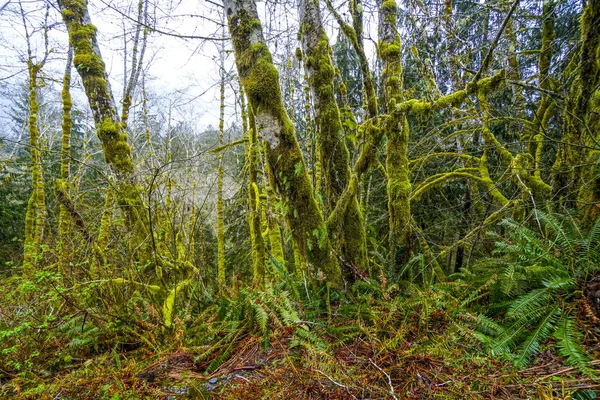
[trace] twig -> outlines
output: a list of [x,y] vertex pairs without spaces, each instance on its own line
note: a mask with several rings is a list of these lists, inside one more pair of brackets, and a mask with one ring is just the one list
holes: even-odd
[[482,63],[480,68],[473,79],[473,82],[477,82],[486,71],[489,66],[493,53],[505,29],[507,24],[515,10],[520,0],[515,0],[512,5],[497,34],[490,46],[487,54]]
[[239,378],[246,381],[246,382],[251,383],[249,382],[251,381],[246,378],[240,375],[236,375],[238,374],[234,375],[235,378]]
[[[548,378],[568,372],[572,371],[577,369],[579,367],[569,367],[561,370],[559,370],[551,374],[539,377],[539,379],[544,379]],[[589,366],[591,366],[600,365],[600,360],[594,360],[590,362],[589,361]]]
[[393,399],[398,400],[398,399],[395,395],[394,390],[391,379],[390,375],[387,373],[380,367],[369,358],[369,362],[374,366],[381,372],[386,376],[390,390],[390,393],[393,398]]
[[351,395],[353,399],[357,399],[350,391],[348,387],[335,381],[335,380],[323,372],[319,370],[314,370],[324,376],[330,381],[337,386],[343,388]]

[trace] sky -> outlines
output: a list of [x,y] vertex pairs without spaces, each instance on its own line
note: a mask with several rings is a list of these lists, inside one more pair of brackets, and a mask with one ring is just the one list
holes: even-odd
[[[219,56],[223,42],[181,38],[155,32],[149,36],[148,47],[145,56],[145,82],[150,97],[154,96],[169,104],[178,114],[173,118],[190,118],[191,112],[199,129],[218,125],[219,105],[218,83],[219,79]],[[41,57],[44,48],[41,28],[44,24],[47,3],[41,0],[7,0],[8,4],[0,12],[0,40],[3,44],[0,48],[0,86],[8,87],[9,97],[13,87],[26,81],[26,41],[20,13],[20,5],[25,10],[34,55]],[[137,10],[137,2],[130,0],[89,0],[89,9],[93,24],[97,26],[99,43],[116,100],[120,101],[123,88],[124,39],[129,40],[127,51],[131,52],[131,43]],[[205,0],[158,0],[149,6],[149,13],[156,30],[174,35],[220,37],[229,34],[220,25],[222,9]],[[277,50],[277,46],[295,38],[297,30],[295,1],[267,3],[258,1],[258,9],[266,32],[273,32],[267,39],[272,50]],[[59,87],[63,72],[68,39],[54,0],[50,0],[51,4],[48,20],[52,28],[49,33],[49,46],[52,50],[44,69],[49,85],[54,79],[54,84]],[[228,86],[227,95],[227,126],[235,121],[234,99],[232,89]],[[234,63],[229,41],[225,41],[226,51],[226,70],[229,75],[234,74]],[[83,100],[80,85],[75,79],[74,97],[78,100]],[[7,103],[6,94],[0,101]]]
[[[220,42],[211,42],[194,39],[182,39],[153,32],[149,37],[144,66],[146,87],[149,95],[171,104],[181,106],[182,117],[189,117],[192,108],[199,128],[218,125],[218,110],[219,52]],[[98,29],[98,39],[115,99],[119,102],[123,92],[124,38],[128,40],[128,51],[131,55],[131,41],[134,24],[130,19],[124,18],[122,14],[129,14],[135,19],[137,10],[129,5],[109,0],[90,0],[89,6],[92,22]],[[25,31],[21,20],[19,3],[13,0],[0,12],[0,40],[4,43],[0,49],[0,84],[3,88],[2,104],[8,104],[17,86],[27,83],[26,60],[27,56]],[[199,2],[185,0],[179,3],[163,2],[150,11],[157,20],[157,26],[161,31],[190,35],[222,36],[218,26],[197,17],[177,17],[186,14],[207,14],[219,21],[218,13],[204,6],[197,10]],[[65,29],[55,9],[50,9],[48,21],[52,27],[49,33],[49,56],[43,71],[46,84],[59,88],[64,70],[68,40]],[[27,17],[28,30],[32,43],[32,52],[36,60],[41,59],[44,52],[43,27],[46,11],[44,3],[39,1],[21,2]],[[73,94],[77,101],[85,101],[78,78],[74,78]],[[226,69],[231,70],[233,57],[228,56]],[[1,128],[4,132],[8,126],[5,122]]]

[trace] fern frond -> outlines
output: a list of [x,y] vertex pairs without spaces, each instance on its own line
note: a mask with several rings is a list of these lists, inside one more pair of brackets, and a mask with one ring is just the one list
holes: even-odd
[[540,343],[546,339],[553,330],[556,317],[560,312],[560,309],[555,305],[548,307],[548,312],[538,323],[536,327],[530,332],[524,342],[519,347],[518,356],[514,361],[517,366],[522,367],[526,366],[532,357],[538,353],[539,353]]
[[523,318],[523,316],[529,316],[531,317],[539,313],[539,310],[543,308],[547,305],[551,298],[551,294],[549,288],[542,288],[533,290],[526,294],[516,299],[509,308],[506,314],[507,317],[514,320]]
[[578,237],[574,237],[565,226],[566,224],[558,220],[556,216],[539,211],[537,211],[538,218],[542,222],[549,234],[554,245],[557,245],[571,253],[573,253],[575,249],[574,244],[574,240]]
[[589,376],[595,376],[594,372],[589,365],[589,360],[584,349],[581,344],[583,339],[583,335],[573,318],[569,315],[565,315],[558,321],[554,336],[557,342],[558,353],[566,359],[567,364],[578,367],[582,372]]
[[563,290],[568,291],[574,289],[577,283],[576,280],[569,276],[551,276],[542,282],[544,286],[550,289],[557,290]]
[[493,337],[497,337],[505,333],[506,328],[492,319],[480,314],[473,318],[471,315],[471,320],[477,330],[487,336]]
[[269,319],[269,316],[267,312],[260,303],[253,302],[252,305],[254,312],[255,321],[259,327],[263,335],[267,335],[267,327]]
[[595,256],[592,258],[598,260],[598,254],[600,251],[600,218],[598,218],[595,223],[590,230],[587,241],[587,246],[588,244],[587,250],[588,254],[592,254]]

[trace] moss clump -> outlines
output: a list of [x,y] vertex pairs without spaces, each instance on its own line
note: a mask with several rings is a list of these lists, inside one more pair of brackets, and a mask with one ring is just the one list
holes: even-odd
[[116,171],[123,172],[133,172],[134,168],[131,158],[131,149],[127,142],[127,135],[120,133],[121,129],[120,124],[115,122],[109,118],[105,118],[97,127],[97,135],[103,144],[104,156],[106,163],[113,166]]
[[480,95],[486,96],[491,93],[499,89],[506,81],[506,73],[504,69],[502,69],[490,77],[484,78],[476,82],[472,82],[467,85],[467,93],[477,93]]
[[72,20],[75,16],[74,12],[70,10],[64,10],[61,12],[63,19],[68,20]]
[[95,75],[104,73],[104,63],[101,58],[94,54],[78,54],[73,59],[73,63],[78,72],[79,71],[85,74],[93,74]]
[[434,108],[441,109],[451,107],[458,107],[465,99],[468,93],[464,90],[459,90],[455,92],[446,96],[442,96],[436,100],[434,104]]
[[382,2],[381,7],[381,12],[385,14],[397,14],[397,5],[395,0],[386,0]]
[[274,86],[279,84],[279,73],[276,67],[273,65],[271,55],[265,43],[252,44],[250,51],[252,53],[249,57],[256,60],[256,63],[251,70],[250,74],[242,78],[245,90],[252,103],[257,106],[268,108],[278,107],[281,99],[280,96],[277,96],[271,91]]
[[384,58],[397,58],[400,56],[401,52],[401,46],[397,44],[392,44],[385,46],[381,46],[380,51],[380,57]]

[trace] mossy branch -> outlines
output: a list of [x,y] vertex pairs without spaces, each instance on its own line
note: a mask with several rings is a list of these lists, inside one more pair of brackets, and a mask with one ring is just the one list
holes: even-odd
[[89,232],[86,226],[85,221],[82,216],[77,210],[73,202],[68,193],[68,189],[67,182],[62,179],[57,179],[54,186],[55,189],[56,197],[59,203],[64,209],[68,214],[75,224],[77,228],[82,234],[87,242],[90,243],[94,240],[92,235]]
[[462,160],[469,163],[473,163],[478,164],[480,159],[477,157],[462,153],[446,152],[437,152],[435,153],[431,153],[419,158],[410,161],[409,164],[411,171],[413,171],[419,168],[423,167],[423,165],[429,162],[438,158],[454,158]]
[[246,137],[242,137],[244,138],[231,142],[227,143],[223,145],[217,147],[209,151],[212,153],[218,153],[223,152],[239,145],[248,143],[248,138]]
[[443,259],[447,256],[447,252],[459,246],[464,246],[462,245],[468,244],[469,239],[480,232],[484,231],[493,224],[497,222],[502,218],[509,212],[516,208],[521,204],[521,200],[511,200],[506,203],[503,207],[496,211],[492,213],[479,225],[466,234],[463,238],[457,241],[450,246],[445,247],[439,252],[438,258]]
[[445,183],[450,180],[462,178],[471,180],[477,182],[483,182],[484,179],[474,174],[480,170],[477,168],[461,168],[454,171],[434,175],[429,177],[424,181],[415,187],[410,197],[410,201],[419,201],[424,193],[433,188]]

